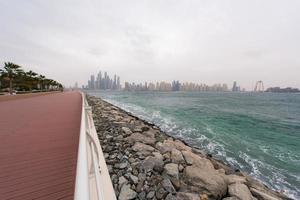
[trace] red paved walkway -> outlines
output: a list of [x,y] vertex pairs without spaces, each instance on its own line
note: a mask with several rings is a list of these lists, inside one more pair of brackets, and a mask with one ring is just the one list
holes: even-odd
[[0,102],[0,200],[15,199],[25,200],[30,199],[73,199],[75,185],[75,181],[78,141],[79,138],[82,102],[80,93],[74,92],[69,92],[65,93],[59,93],[22,99]]

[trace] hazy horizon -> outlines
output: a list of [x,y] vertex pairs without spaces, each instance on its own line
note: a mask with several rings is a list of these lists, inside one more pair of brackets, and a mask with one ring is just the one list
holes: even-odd
[[100,71],[106,71],[111,75],[116,74],[121,77],[121,82],[150,82],[178,80],[185,82],[205,83],[211,85],[215,83],[226,83],[230,88],[233,81],[237,81],[240,86],[249,90],[253,88],[256,81],[263,80],[266,87],[275,86],[300,88],[300,59],[299,55],[300,49],[300,2],[296,0],[285,1],[281,0],[214,1],[202,0],[175,1],[171,0],[159,1],[142,0],[122,1],[111,0],[101,1],[92,0],[86,1],[73,0],[51,1],[34,0],[22,1],[14,0],[8,1],[0,0],[1,15],[0,22],[1,27],[0,38],[0,62],[2,67],[4,62],[14,62],[24,67],[46,75],[61,82],[67,86],[73,86],[76,81],[80,85],[86,85],[91,74],[95,74]]

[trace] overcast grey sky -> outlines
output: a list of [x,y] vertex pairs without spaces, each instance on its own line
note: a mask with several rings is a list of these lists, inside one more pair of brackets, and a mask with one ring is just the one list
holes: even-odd
[[176,79],[183,81],[203,82],[208,84],[219,83],[228,83],[230,86],[235,79],[243,87],[251,89],[257,80],[263,80],[266,86],[287,86],[300,87],[300,0],[141,0],[0,0],[0,62],[11,61],[60,81],[66,85],[74,85],[76,80],[80,84],[85,84],[91,73],[96,73],[100,70],[120,75],[122,81],[155,81],[162,80],[169,81]]

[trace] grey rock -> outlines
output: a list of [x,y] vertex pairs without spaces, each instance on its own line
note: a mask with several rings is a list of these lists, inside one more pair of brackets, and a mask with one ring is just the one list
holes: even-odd
[[120,176],[122,177],[119,177],[118,183],[121,187],[123,184],[127,184],[128,182],[128,181],[124,176]]
[[139,193],[138,196],[138,197],[140,200],[144,200],[146,198],[146,194],[145,191],[143,191]]
[[235,197],[226,197],[228,198],[223,198],[223,200],[241,200],[239,198]]
[[158,149],[162,154],[164,154],[171,151],[173,147],[167,146],[160,142],[158,142],[158,144],[157,142],[155,146],[157,150]]
[[186,183],[190,185],[200,189],[201,188],[206,190],[208,194],[209,194],[215,198],[215,199],[219,199],[224,196],[227,192],[227,185],[224,180],[223,177],[216,172],[203,170],[203,169],[198,167],[192,166],[187,166],[184,171],[184,175],[186,180]]
[[226,175],[222,176],[224,177],[224,179],[228,185],[236,183],[246,183],[247,181],[246,182],[246,177],[242,176],[237,176],[239,175],[230,174],[232,175]]
[[158,171],[161,171],[164,163],[163,164],[163,160],[159,157],[148,156],[142,163],[140,167],[140,170],[147,173],[148,172],[152,171],[154,169]]
[[195,154],[190,151],[182,151],[182,153],[187,164],[199,167],[200,168],[203,170],[208,171],[215,171],[214,167],[210,160],[209,160],[206,158],[200,157],[199,155]]
[[132,148],[134,151],[139,152],[145,155],[149,155],[151,152],[155,150],[152,146],[148,145],[138,142],[136,142]]
[[146,175],[142,173],[141,172],[138,176],[139,181],[137,185],[136,190],[137,192],[141,192],[144,185],[144,181],[146,180]]
[[165,179],[162,181],[162,185],[167,192],[174,194],[176,193],[176,191],[171,182],[170,179]]
[[154,156],[155,157],[160,160],[163,160],[164,158],[161,153],[157,152],[152,152],[152,153]]
[[153,199],[153,198],[155,195],[155,191],[151,191],[147,194],[146,198],[149,199]]
[[254,196],[259,199],[262,200],[280,200],[281,198],[274,196],[276,195],[269,194],[266,192],[260,191],[254,188],[250,188],[250,190],[253,195]]
[[124,163],[120,163],[118,166],[118,168],[123,169],[127,167],[128,163],[126,162],[122,162]]
[[147,172],[152,171],[155,165],[155,159],[156,161],[155,157],[150,156],[148,157],[142,162],[140,167],[140,171],[147,173]]
[[123,140],[123,137],[124,136],[120,135],[115,138],[117,140],[115,141],[119,141]]
[[138,177],[135,176],[131,174],[130,173],[129,178],[134,184],[137,184],[138,182]]
[[169,163],[164,166],[164,171],[166,174],[172,178],[174,178],[178,179],[179,177],[178,165],[174,163]]
[[173,194],[168,194],[165,199],[166,200],[177,200],[176,196],[172,195]]
[[158,187],[160,188],[156,191],[156,195],[157,199],[163,199],[167,196],[168,192],[162,187]]
[[144,131],[144,135],[149,136],[147,137],[155,138],[156,133],[157,132],[152,129],[149,130],[145,132]]
[[184,159],[181,152],[180,151],[176,149],[172,149],[171,152],[171,159],[173,163],[179,163],[177,164],[181,163],[185,163]]
[[131,135],[132,133],[132,131],[127,127],[122,127],[122,131],[126,134],[124,135]]
[[133,133],[133,134],[126,138],[124,139],[127,141],[131,143],[138,142],[144,143],[147,144],[154,145],[155,141],[155,139],[141,134],[142,133]]
[[137,193],[130,188],[130,185],[124,184],[121,189],[119,196],[119,200],[128,200],[136,198],[137,194]]
[[200,200],[200,196],[197,194],[192,193],[178,192],[176,195],[177,199],[182,200]]
[[238,183],[234,183],[236,184],[232,184],[228,186],[228,192],[230,196],[239,198],[241,200],[253,200],[253,197],[248,187],[244,184]]

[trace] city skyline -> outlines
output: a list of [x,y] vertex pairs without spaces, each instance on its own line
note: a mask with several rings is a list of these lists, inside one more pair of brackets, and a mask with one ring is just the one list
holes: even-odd
[[227,84],[222,83],[224,84],[217,83],[219,84],[208,85],[204,83],[198,84],[199,83],[187,82],[181,82],[177,80],[173,80],[172,82],[167,82],[163,81],[152,83],[154,82],[136,83],[132,82],[134,83],[125,82],[125,86],[124,86],[123,90],[128,91],[200,91],[198,92],[205,91],[210,91],[221,92],[230,91],[230,89]]
[[[111,79],[107,72],[102,73],[100,70],[96,75],[92,74],[86,84],[81,86],[82,89],[97,90],[114,90],[137,91],[200,91],[229,92],[229,91],[234,92],[268,92],[272,91],[276,92],[281,91],[287,92],[289,91],[294,92],[300,89],[288,86],[286,87],[275,86],[271,86],[264,88],[264,83],[262,80],[256,81],[256,82],[253,88],[247,89],[239,85],[237,81],[233,81],[232,84],[220,83],[208,84],[200,81],[196,82],[192,82],[188,81],[184,82],[178,80],[174,80],[170,82],[166,81],[146,82],[148,81],[138,82],[130,82],[125,80],[122,86],[120,77],[115,74]],[[78,82],[75,82],[74,86],[69,88],[79,89]]]

